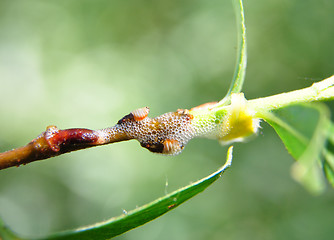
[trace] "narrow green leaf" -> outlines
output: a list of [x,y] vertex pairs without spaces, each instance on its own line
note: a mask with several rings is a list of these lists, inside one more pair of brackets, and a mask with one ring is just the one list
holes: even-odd
[[228,91],[225,97],[219,102],[218,106],[226,105],[230,103],[230,95],[233,93],[239,93],[241,92],[245,77],[247,61],[246,35],[245,18],[244,14],[243,1],[241,0],[234,0],[235,6],[236,18],[238,33],[238,43],[237,58],[234,75]]
[[324,166],[324,170],[327,178],[329,182],[332,186],[334,189],[334,127],[333,123],[331,123],[329,128],[328,135],[327,147],[324,152],[324,159],[325,157]]
[[78,239],[82,240],[91,239],[97,240],[102,239],[109,239],[142,225],[174,209],[181,204],[204,190],[219,178],[224,171],[231,165],[232,157],[232,146],[228,150],[226,163],[220,169],[208,176],[196,182],[171,193],[150,203],[129,212],[118,217],[112,218],[109,220],[79,229],[71,231],[62,232],[46,238],[47,239],[60,240],[71,239],[69,240]]
[[324,105],[316,104],[306,104],[304,105],[295,105],[286,107],[272,112],[272,114],[268,114],[265,119],[275,130],[280,137],[289,152],[297,161],[292,168],[292,174],[295,179],[300,182],[310,191],[314,193],[319,193],[324,189],[323,164],[322,160],[324,149],[326,149],[326,143],[328,135],[329,121],[328,110]]
[[324,170],[327,178],[329,182],[332,186],[334,189],[334,155],[328,152],[326,152],[325,155],[326,161],[324,163]]
[[237,93],[241,92],[241,91],[245,77],[246,68],[247,62],[247,55],[246,34],[245,18],[244,14],[243,1],[241,0],[237,0],[236,7],[237,5],[236,10],[238,13],[236,14],[237,18],[238,30],[238,55],[236,67],[234,75],[233,80],[230,87],[229,93]]

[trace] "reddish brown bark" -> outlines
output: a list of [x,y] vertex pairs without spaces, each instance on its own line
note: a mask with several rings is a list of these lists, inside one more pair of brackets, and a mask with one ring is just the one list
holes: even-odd
[[90,147],[97,145],[98,137],[94,130],[84,129],[74,129],[60,130],[54,126],[49,126],[46,131],[26,145],[26,146],[11,150],[0,154],[0,169],[2,169],[14,166],[18,166],[22,164],[26,164],[33,161],[40,160],[48,158],[62,154],[68,152]]
[[14,166],[18,166],[38,160],[50,158],[65,153],[95,146],[133,139],[137,139],[142,146],[153,152],[172,155],[180,153],[183,149],[185,145],[195,134],[191,124],[192,116],[188,110],[179,110],[175,112],[167,113],[152,119],[147,116],[150,108],[142,108],[136,110],[125,116],[113,127],[100,130],[94,130],[79,128],[61,130],[54,126],[47,127],[46,131],[25,146],[2,153],[0,153],[0,170]]

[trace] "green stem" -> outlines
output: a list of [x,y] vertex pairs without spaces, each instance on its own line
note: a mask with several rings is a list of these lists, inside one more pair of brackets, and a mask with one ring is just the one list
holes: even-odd
[[203,108],[196,109],[189,111],[193,116],[192,124],[198,134],[195,136],[199,136],[218,139],[224,141],[233,141],[237,139],[241,139],[257,131],[259,124],[259,119],[271,119],[272,117],[271,111],[285,107],[289,105],[334,99],[334,75],[324,80],[314,84],[310,87],[290,92],[262,98],[247,101],[244,97],[242,93],[235,93],[231,95],[231,104],[227,106],[219,103],[211,107],[210,106]]
[[261,118],[265,116],[267,112],[277,109],[285,107],[289,105],[311,102],[320,101],[326,101],[334,99],[334,75],[319,82],[315,83],[310,87],[286,93],[283,93],[267,97],[250,100],[248,102],[248,107],[256,112],[255,115]]

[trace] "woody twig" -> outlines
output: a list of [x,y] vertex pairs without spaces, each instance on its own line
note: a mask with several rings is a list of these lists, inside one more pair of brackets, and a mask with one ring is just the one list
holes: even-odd
[[138,109],[123,117],[115,126],[99,130],[94,130],[79,128],[61,130],[54,126],[47,127],[46,131],[41,134],[25,146],[2,153],[0,153],[0,170],[14,166],[18,166],[39,160],[46,159],[66,153],[78,150],[106,144],[134,139],[138,140],[142,146],[153,152],[167,154],[175,154],[179,153],[187,142],[192,136],[191,132],[193,132],[190,126],[191,115],[185,110],[179,110],[176,112],[167,113],[152,119],[147,117],[150,109],[146,107]]

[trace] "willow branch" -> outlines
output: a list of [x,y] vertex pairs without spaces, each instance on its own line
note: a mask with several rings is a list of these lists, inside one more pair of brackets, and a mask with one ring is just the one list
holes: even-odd
[[[17,166],[35,161],[49,158],[69,152],[87,148],[104,144],[106,144],[106,142],[101,141],[100,136],[101,135],[99,131],[78,128],[74,129],[59,130],[56,126],[49,126],[45,131],[26,145],[22,147],[5,152],[0,154],[0,169],[9,168],[7,167]],[[127,140],[122,134],[114,134],[108,143]]]
[[177,112],[167,113],[153,119],[147,117],[150,108],[145,107],[134,111],[124,117],[114,126],[109,128],[98,130],[94,130],[78,128],[61,130],[54,126],[47,127],[46,131],[41,134],[30,142],[25,146],[2,153],[0,153],[0,169],[3,169],[57,156],[66,153],[78,150],[106,144],[134,139],[138,140],[142,146],[153,152],[168,154],[176,154],[180,152],[189,139],[184,132],[191,132],[189,128],[189,123],[191,116],[187,110],[178,110]]
[[243,93],[231,93],[231,104],[227,106],[219,103],[207,103],[191,109],[190,110],[180,109],[175,112],[170,112],[154,118],[148,118],[149,108],[146,107],[138,109],[123,117],[115,126],[99,130],[94,130],[78,128],[61,130],[54,126],[50,126],[40,135],[25,146],[2,153],[0,153],[0,169],[26,164],[35,161],[49,158],[73,151],[106,144],[134,139],[138,140],[142,146],[152,152],[172,155],[180,153],[190,139],[201,136],[218,140],[224,144],[243,140],[244,138],[256,133],[259,127],[259,119],[266,119],[270,111],[288,106],[288,105],[318,101],[332,100],[334,97],[334,75],[324,80],[316,83],[310,87],[290,92],[262,98],[247,101],[244,97]]

